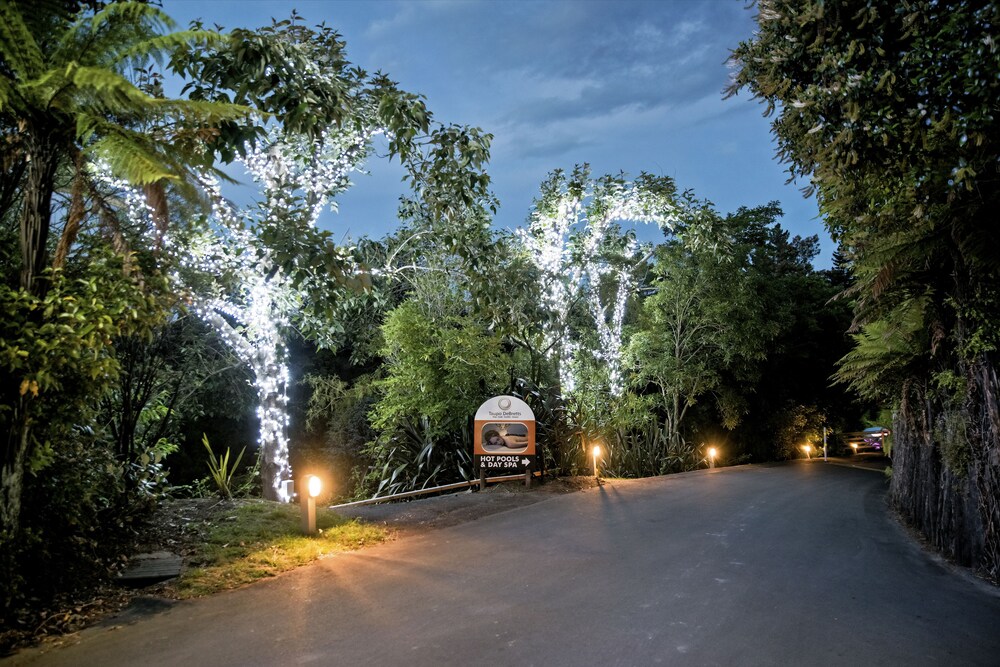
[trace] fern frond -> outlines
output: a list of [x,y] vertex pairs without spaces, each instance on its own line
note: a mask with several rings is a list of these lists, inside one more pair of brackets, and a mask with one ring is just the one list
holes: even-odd
[[223,121],[241,120],[253,116],[264,116],[268,115],[253,108],[241,105],[203,100],[178,100],[169,99],[156,101],[159,110],[172,117],[176,117],[188,122],[211,126],[216,125]]
[[66,68],[66,78],[75,87],[77,92],[92,97],[96,104],[111,113],[119,114],[126,112],[132,113],[154,109],[157,105],[157,100],[139,89],[124,77],[111,70],[100,67],[82,66],[71,62]]
[[207,30],[185,30],[157,36],[137,42],[113,56],[113,62],[120,62],[132,58],[147,56],[157,57],[184,46],[198,46],[207,47],[225,42],[227,38],[219,33]]
[[162,155],[138,139],[137,134],[124,131],[106,133],[87,148],[88,152],[106,162],[115,175],[135,185],[144,185],[166,179],[174,181],[180,180],[181,175],[173,164]]
[[926,332],[925,314],[927,298],[909,299],[893,311],[889,317],[871,322],[863,326],[861,332],[852,336],[855,347],[838,362],[838,369],[832,378],[836,382],[846,384],[866,398],[877,400],[893,394],[899,389],[897,380],[905,375],[904,371],[926,352],[923,342]]
[[110,2],[89,20],[89,30],[94,33],[100,32],[105,26],[124,23],[131,25],[140,24],[155,28],[172,30],[176,26],[176,22],[158,6],[141,2]]
[[36,77],[44,68],[44,58],[32,34],[24,22],[23,18],[15,3],[4,1],[0,3],[0,58],[13,72],[16,79],[26,80]]
[[6,77],[0,75],[0,114],[8,113],[14,106],[14,102],[18,97],[15,87],[11,85],[11,81]]

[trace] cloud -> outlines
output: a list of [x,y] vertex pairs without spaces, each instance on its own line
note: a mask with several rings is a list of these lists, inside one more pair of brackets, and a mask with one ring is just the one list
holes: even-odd
[[[710,24],[703,15],[712,8],[741,9],[720,3],[690,3],[699,13],[690,9],[688,3],[662,3],[642,6],[644,12],[633,15],[626,5],[620,10],[602,3],[521,3],[516,6],[530,8],[521,30],[511,30],[506,44],[495,44],[489,63],[471,75],[477,89],[484,90],[497,101],[493,120],[502,125],[537,124],[549,126],[590,117],[606,117],[627,109],[670,108],[711,95],[720,95],[728,79],[724,63],[731,47],[743,33],[736,28],[745,26],[745,17],[725,11],[723,19]],[[688,8],[689,17],[676,21],[677,7]],[[483,62],[474,49],[468,54],[467,63]],[[488,44],[490,29],[479,37]]]

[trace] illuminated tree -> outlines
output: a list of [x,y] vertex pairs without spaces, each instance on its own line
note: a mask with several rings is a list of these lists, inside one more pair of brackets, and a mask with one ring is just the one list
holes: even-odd
[[[242,163],[260,188],[264,199],[256,206],[239,211],[223,198],[213,183],[205,184],[214,202],[212,219],[204,230],[179,245],[180,262],[200,276],[220,276],[194,295],[195,312],[211,325],[253,371],[258,398],[259,443],[266,494],[283,498],[280,480],[291,479],[286,432],[288,371],[284,340],[290,326],[298,324],[328,341],[339,322],[335,319],[322,323],[330,309],[312,312],[309,299],[326,290],[326,300],[333,303],[348,281],[361,278],[362,270],[353,265],[345,249],[336,247],[316,227],[319,215],[331,198],[349,186],[348,174],[365,156],[371,137],[368,131],[325,133],[318,142],[308,144],[301,138],[282,137],[276,130],[269,131],[269,141],[247,148]],[[267,240],[282,238],[290,228],[304,232],[294,241],[315,244],[303,249],[315,255],[292,257],[282,265],[278,260],[285,248],[268,246]],[[321,273],[325,267],[335,269],[328,274]],[[310,264],[320,258],[322,265]]]
[[[580,342],[571,332],[570,321],[574,308],[583,301],[598,333],[599,347],[588,351],[606,364],[608,385],[614,395],[623,389],[621,371],[622,328],[627,300],[632,288],[631,267],[637,247],[630,237],[614,252],[612,238],[617,235],[620,223],[656,224],[668,232],[682,232],[682,218],[688,215],[689,207],[685,196],[678,196],[672,179],[644,174],[632,181],[610,176],[592,179],[587,165],[577,166],[569,177],[560,170],[554,171],[542,185],[527,229],[521,233],[520,240],[539,273],[543,309],[547,316],[542,329],[542,351],[556,366],[562,392],[569,394],[576,389],[577,379],[573,369]],[[613,282],[613,301],[607,304],[601,286],[609,277]]]
[[[444,227],[460,219],[463,208],[484,197],[490,179],[480,169],[488,158],[489,137],[472,128],[434,124],[420,97],[401,91],[381,73],[371,77],[347,63],[339,35],[328,28],[307,29],[292,19],[255,32],[233,30],[226,45],[213,54],[185,53],[173,59],[175,69],[204,77],[191,89],[195,97],[219,96],[211,81],[234,88],[238,101],[278,115],[278,122],[263,128],[226,127],[231,137],[246,140],[235,152],[262,192],[258,206],[236,211],[215,193],[213,217],[201,234],[181,243],[198,275],[220,276],[195,296],[197,311],[227,340],[253,370],[258,394],[263,478],[266,497],[281,498],[281,480],[289,478],[286,407],[288,374],[283,340],[291,326],[322,345],[331,343],[343,328],[343,308],[351,293],[370,285],[369,267],[362,270],[351,249],[337,246],[330,233],[317,228],[319,214],[350,186],[350,174],[362,167],[377,136],[384,136],[391,156],[401,159],[413,194],[402,202],[405,216],[419,215]],[[253,77],[258,67],[271,68],[286,88]]]

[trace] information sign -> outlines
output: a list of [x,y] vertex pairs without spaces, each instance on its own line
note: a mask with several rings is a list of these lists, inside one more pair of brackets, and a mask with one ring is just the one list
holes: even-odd
[[532,464],[535,453],[535,421],[533,413],[529,406],[521,399],[511,396],[499,396],[490,399],[481,405],[475,416],[475,435],[474,454],[478,458],[482,471],[488,474],[505,474],[513,472],[522,472]]

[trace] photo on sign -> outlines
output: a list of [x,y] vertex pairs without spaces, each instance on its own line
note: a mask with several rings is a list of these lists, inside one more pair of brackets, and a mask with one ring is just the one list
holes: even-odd
[[516,453],[525,451],[528,446],[528,427],[522,423],[488,423],[483,426],[481,437],[482,447],[485,452],[494,453]]

